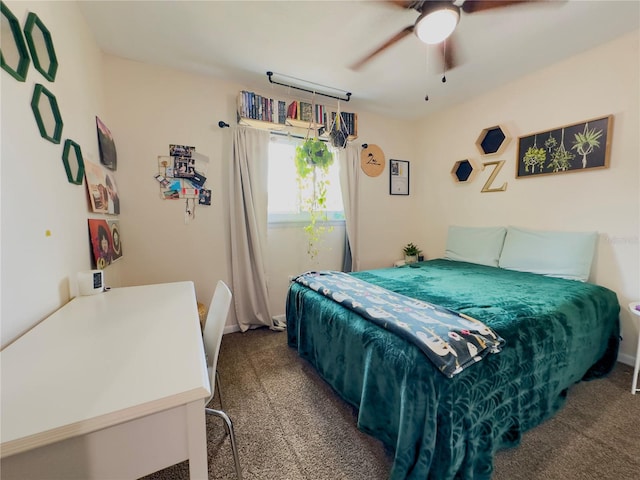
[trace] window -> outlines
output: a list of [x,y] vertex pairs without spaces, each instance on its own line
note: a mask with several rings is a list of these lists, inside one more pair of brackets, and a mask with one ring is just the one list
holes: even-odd
[[[268,220],[269,224],[280,223],[306,223],[310,217],[307,212],[302,211],[294,161],[295,149],[301,140],[273,137],[269,145],[268,186]],[[339,178],[339,167],[337,158],[329,169],[329,183],[327,197],[327,216],[329,221],[344,221],[344,211]]]

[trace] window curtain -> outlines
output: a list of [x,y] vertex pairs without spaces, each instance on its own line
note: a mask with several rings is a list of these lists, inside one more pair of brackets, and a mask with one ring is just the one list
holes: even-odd
[[340,164],[340,181],[344,207],[346,232],[344,271],[358,271],[360,267],[358,248],[358,200],[359,194],[358,190],[360,170],[360,145],[348,144],[345,149],[338,149],[338,157]]
[[232,282],[235,314],[241,331],[245,332],[253,326],[266,326],[273,327],[273,321],[269,309],[269,303],[264,256],[267,232],[267,185],[269,132],[243,127],[233,127],[232,165],[230,171],[230,209]]

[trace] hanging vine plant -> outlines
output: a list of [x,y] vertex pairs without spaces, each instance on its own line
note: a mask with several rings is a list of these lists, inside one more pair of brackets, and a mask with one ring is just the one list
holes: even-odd
[[308,138],[305,142],[297,147],[295,159],[298,177],[304,179],[317,168],[319,168],[326,172],[329,166],[333,164],[333,155],[328,149],[326,143],[316,138]]
[[[333,163],[334,159],[332,154],[325,143],[316,138],[309,138],[296,148],[295,163],[302,210],[309,213],[310,221],[304,228],[308,240],[307,253],[313,261],[319,253],[319,244],[323,234],[332,231],[333,227],[324,225],[327,220],[326,208],[327,202],[327,189],[329,182],[327,177],[329,168]],[[310,194],[303,196],[304,191]]]

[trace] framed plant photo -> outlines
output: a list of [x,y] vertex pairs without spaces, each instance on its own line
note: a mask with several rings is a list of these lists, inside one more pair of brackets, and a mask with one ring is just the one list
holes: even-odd
[[560,173],[583,171],[589,169],[608,168],[611,138],[613,115],[607,116],[532,134],[519,138],[517,162],[516,167],[516,177],[519,178]]
[[409,195],[409,182],[410,178],[409,165],[409,161],[397,160],[390,159],[390,195]]

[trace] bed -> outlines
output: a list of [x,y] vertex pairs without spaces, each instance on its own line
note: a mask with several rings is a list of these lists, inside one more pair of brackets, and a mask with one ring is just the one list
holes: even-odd
[[380,269],[351,273],[352,277],[378,287],[458,312],[480,321],[505,340],[498,354],[489,354],[451,377],[443,374],[415,344],[295,280],[289,287],[286,304],[288,344],[315,367],[320,374],[342,398],[358,410],[357,427],[383,442],[394,453],[390,479],[489,479],[492,473],[494,452],[517,445],[523,433],[549,418],[563,406],[571,384],[604,376],[610,372],[616,361],[619,342],[619,303],[613,291],[596,284],[444,258],[417,263],[410,267]]

